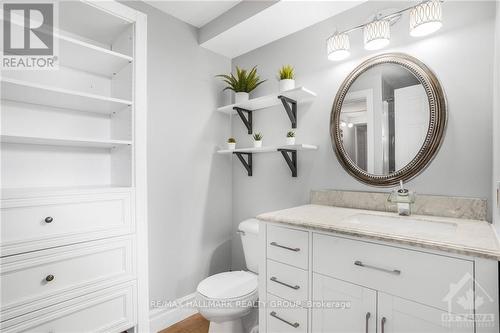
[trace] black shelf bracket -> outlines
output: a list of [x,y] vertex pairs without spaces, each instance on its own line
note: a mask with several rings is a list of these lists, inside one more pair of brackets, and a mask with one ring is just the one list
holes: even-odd
[[291,122],[292,128],[297,128],[297,101],[282,95],[278,95],[278,99],[280,99]]
[[[246,127],[248,131],[248,134],[252,134],[253,131],[252,130],[253,123],[252,118],[252,112],[253,111],[238,107],[233,107],[233,111],[234,109],[236,111]],[[248,117],[245,117],[244,113],[247,113]]]
[[278,149],[278,151],[282,154],[292,173],[292,177],[297,177],[297,152],[296,150],[284,149]]
[[[235,154],[241,162],[247,171],[248,175],[248,176],[252,176],[252,153],[237,152],[233,152],[233,154]],[[247,160],[246,161],[242,155],[246,155],[247,156]]]

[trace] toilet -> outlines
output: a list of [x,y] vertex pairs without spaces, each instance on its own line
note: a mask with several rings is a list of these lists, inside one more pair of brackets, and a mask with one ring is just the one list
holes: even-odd
[[209,277],[200,282],[197,288],[196,301],[199,313],[205,318],[210,321],[209,333],[243,333],[242,318],[251,312],[258,297],[258,220],[254,219],[249,219],[240,223],[238,229],[242,242],[246,264],[248,271],[233,271],[216,274]]

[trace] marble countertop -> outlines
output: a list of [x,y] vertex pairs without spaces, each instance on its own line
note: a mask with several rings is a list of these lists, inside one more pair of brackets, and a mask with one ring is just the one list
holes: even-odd
[[280,223],[300,227],[395,243],[491,259],[500,260],[500,244],[492,225],[485,221],[430,216],[414,215],[407,217],[400,217],[394,213],[357,209],[344,208],[311,204],[263,214],[256,217],[263,221]]

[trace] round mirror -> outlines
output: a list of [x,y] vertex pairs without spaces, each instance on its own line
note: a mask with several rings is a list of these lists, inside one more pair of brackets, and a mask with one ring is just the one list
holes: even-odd
[[357,179],[367,184],[375,186],[394,186],[401,180],[406,181],[414,177],[424,170],[436,154],[442,142],[446,125],[446,102],[443,90],[434,74],[422,63],[413,57],[402,54],[383,54],[365,61],[346,77],[335,98],[331,116],[330,129],[333,147],[338,159],[346,170]]

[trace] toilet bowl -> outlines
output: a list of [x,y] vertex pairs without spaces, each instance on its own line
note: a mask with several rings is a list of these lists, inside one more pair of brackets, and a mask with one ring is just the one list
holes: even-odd
[[249,271],[233,271],[216,274],[209,277],[200,282],[197,288],[196,301],[199,313],[205,318],[210,321],[209,333],[244,333],[241,319],[250,313],[255,306],[258,299],[258,260],[257,255],[258,247],[258,221],[254,219],[241,222],[238,230],[241,236],[243,245],[246,263]]

